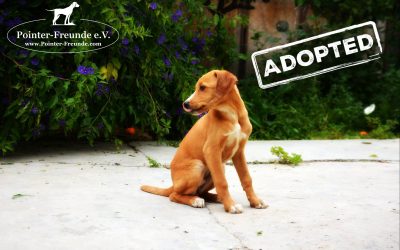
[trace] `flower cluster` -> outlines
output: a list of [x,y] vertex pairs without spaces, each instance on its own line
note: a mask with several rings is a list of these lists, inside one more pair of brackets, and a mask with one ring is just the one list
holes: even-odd
[[38,66],[40,62],[39,59],[36,58],[32,58],[31,60],[31,64],[35,66]]
[[167,81],[172,81],[173,79],[173,73],[172,72],[170,73],[166,72],[165,74],[164,72],[163,79]]
[[166,42],[166,36],[164,33],[160,35],[157,40],[157,44],[160,45],[161,45]]
[[37,107],[33,106],[31,110],[31,112],[33,115],[37,115],[39,113],[39,109]]
[[104,94],[108,94],[110,91],[110,87],[102,84],[100,83],[97,84],[97,90],[96,88],[95,94],[98,96],[102,96]]
[[152,2],[151,4],[150,2],[149,8],[154,11],[157,7],[157,3],[156,2]]
[[79,65],[77,69],[78,72],[83,75],[93,75],[94,73],[94,69],[91,67],[87,67],[80,65]]
[[122,38],[122,44],[126,46],[129,44],[129,39],[128,38],[124,38],[123,40]]
[[165,55],[163,58],[163,61],[166,67],[171,67],[172,64],[170,60],[169,61],[169,57],[168,59]]
[[178,21],[182,15],[183,14],[181,10],[179,9],[177,10],[172,14],[171,18],[173,22],[178,22]]

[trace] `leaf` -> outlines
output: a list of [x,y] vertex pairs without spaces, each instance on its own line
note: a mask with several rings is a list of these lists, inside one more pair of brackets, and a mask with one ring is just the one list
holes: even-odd
[[112,63],[116,69],[120,69],[121,68],[121,64],[118,59],[119,58],[112,58]]
[[102,66],[99,71],[100,74],[102,79],[107,79],[107,68],[104,66]]
[[15,199],[27,196],[30,196],[28,195],[23,194],[17,193],[19,194],[14,194],[12,197],[12,199]]
[[76,65],[80,65],[82,61],[84,58],[84,54],[82,53],[76,53],[74,56],[74,61]]
[[51,101],[49,103],[49,109],[53,108],[58,102],[58,95],[54,95],[51,99]]
[[68,88],[70,84],[69,80],[68,82],[67,80],[66,83],[65,81],[63,86],[65,91],[69,89]]
[[72,106],[70,105],[74,104],[75,100],[72,96],[71,98],[69,98],[65,100],[65,104],[68,106]]
[[45,85],[46,89],[49,89],[52,85],[52,84],[58,80],[58,78],[54,77],[50,77],[52,78],[48,78],[46,81]]
[[112,132],[112,128],[109,122],[102,116],[101,118],[102,118],[103,123],[105,126],[107,131],[110,133]]
[[116,81],[118,78],[118,72],[115,68],[114,70],[113,68],[112,75]]

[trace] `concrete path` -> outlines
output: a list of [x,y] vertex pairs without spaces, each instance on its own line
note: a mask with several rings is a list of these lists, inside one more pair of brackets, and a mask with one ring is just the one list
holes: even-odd
[[115,151],[112,145],[101,144],[93,148],[77,144],[46,144],[27,148],[0,160],[0,249],[52,249],[257,249],[399,249],[399,140],[367,140],[372,144],[366,144],[359,140],[341,141],[269,141],[248,143],[248,162],[268,162],[275,159],[268,153],[271,146],[280,145],[287,151],[302,154],[306,162],[296,167],[274,164],[251,164],[250,168],[256,192],[271,206],[265,210],[257,210],[249,207],[234,168],[227,165],[226,173],[232,195],[237,202],[243,204],[245,209],[244,214],[232,215],[224,212],[221,204],[207,204],[207,208],[197,209],[170,202],[167,198],[144,193],[139,190],[141,183],[167,187],[171,184],[169,169],[162,168],[148,168],[147,156],[168,165],[175,149],[171,147],[157,146],[153,143],[134,143],[132,147],[125,146],[119,151]]

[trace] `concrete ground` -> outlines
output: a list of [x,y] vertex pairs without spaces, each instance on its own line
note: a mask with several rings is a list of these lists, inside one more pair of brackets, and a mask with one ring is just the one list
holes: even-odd
[[[249,207],[234,168],[228,164],[226,171],[231,193],[236,201],[244,205],[244,214],[234,215],[225,213],[221,204],[207,204],[207,208],[197,209],[170,202],[167,198],[144,193],[139,190],[140,184],[147,184],[168,187],[171,183],[169,170],[165,168],[149,168],[147,156],[167,166],[176,148],[146,142],[134,143],[115,152],[113,145],[101,144],[93,148],[78,144],[42,144],[24,148],[0,161],[0,249],[10,250],[41,249],[234,249],[399,249],[399,139],[393,140],[288,141],[256,141],[248,143],[247,154],[255,190],[270,206],[267,210],[257,210]],[[275,159],[269,152],[270,146],[281,145],[287,152],[301,153],[305,162],[296,167],[271,163]]]

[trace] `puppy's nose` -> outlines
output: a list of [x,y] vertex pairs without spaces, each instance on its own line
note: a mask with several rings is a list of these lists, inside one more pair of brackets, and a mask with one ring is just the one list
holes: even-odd
[[186,100],[183,104],[184,108],[189,109],[190,109],[190,103],[187,101]]

